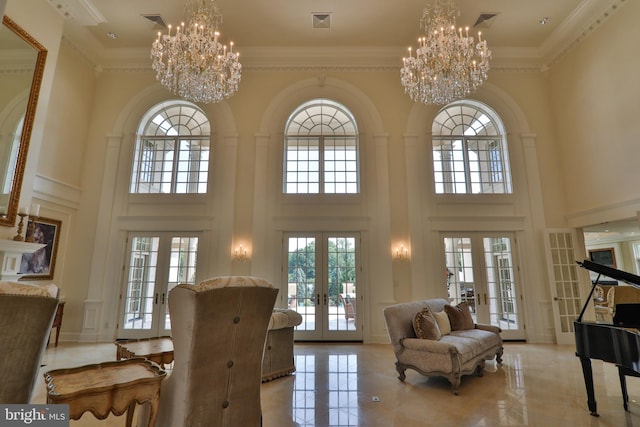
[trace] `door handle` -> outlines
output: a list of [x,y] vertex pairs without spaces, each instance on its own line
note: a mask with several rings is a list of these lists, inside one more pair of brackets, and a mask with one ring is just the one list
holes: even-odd
[[156,293],[155,296],[155,304],[159,303],[158,302],[158,293]]
[[165,294],[163,291],[162,296],[162,303],[164,306],[165,302]]
[[327,294],[324,294],[324,304],[326,307],[327,303]]
[[320,295],[319,292],[316,296],[316,305],[320,305]]

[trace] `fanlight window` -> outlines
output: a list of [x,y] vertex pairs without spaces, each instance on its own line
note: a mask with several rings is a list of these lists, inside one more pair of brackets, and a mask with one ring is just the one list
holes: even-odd
[[438,113],[432,125],[433,156],[435,191],[439,194],[499,194],[512,193],[511,179],[505,133],[502,124],[494,113],[484,106],[466,100],[448,105]]
[[210,158],[210,123],[203,111],[193,104],[185,102],[172,102],[164,104],[148,113],[141,123],[134,159],[130,193],[146,194],[175,194],[206,193]]
[[303,104],[289,117],[285,130],[284,175],[283,192],[291,194],[350,194],[359,192],[358,131],[354,117],[344,106],[326,99],[316,99]]

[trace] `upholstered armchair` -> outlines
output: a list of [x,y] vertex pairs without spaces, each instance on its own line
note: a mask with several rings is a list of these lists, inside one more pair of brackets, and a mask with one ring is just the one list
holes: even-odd
[[39,373],[42,356],[46,347],[58,302],[58,288],[54,285],[39,286],[23,283],[0,281],[0,404],[25,404],[30,403],[31,395]]
[[208,280],[197,285],[177,285],[169,294],[169,305],[174,353],[174,367],[162,386],[157,425],[166,427],[187,426],[245,427],[260,426],[262,418],[260,397],[262,360],[265,340],[278,290],[264,279],[243,276],[239,277],[220,277]]

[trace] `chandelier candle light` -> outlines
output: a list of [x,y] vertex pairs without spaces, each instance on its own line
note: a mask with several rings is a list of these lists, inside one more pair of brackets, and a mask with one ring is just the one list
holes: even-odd
[[219,29],[222,23],[222,15],[218,6],[213,0],[188,0],[185,9],[188,19],[187,24],[181,23],[172,35],[172,26],[168,26],[167,34],[158,33],[158,37],[153,43],[151,52],[152,66],[158,80],[172,92],[187,100],[204,103],[217,102],[230,97],[237,91],[241,76],[241,65],[238,60],[239,53],[233,51],[233,41],[228,47],[219,42]]
[[491,52],[487,47],[486,41],[482,39],[479,31],[477,45],[473,37],[469,35],[469,27],[456,29],[456,17],[459,12],[452,0],[436,0],[432,7],[426,6],[419,24],[425,35],[417,40],[419,44],[414,56],[410,47],[408,57],[403,58],[403,66],[401,70],[401,83],[412,100],[428,104],[443,105],[464,97],[473,92],[486,80]]

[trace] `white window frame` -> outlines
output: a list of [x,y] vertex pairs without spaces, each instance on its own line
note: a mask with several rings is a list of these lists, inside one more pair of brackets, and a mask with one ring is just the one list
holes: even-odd
[[129,190],[131,194],[195,194],[207,192],[211,149],[211,130],[210,123],[203,111],[197,105],[184,101],[173,101],[160,104],[147,112],[140,123],[137,139]]

